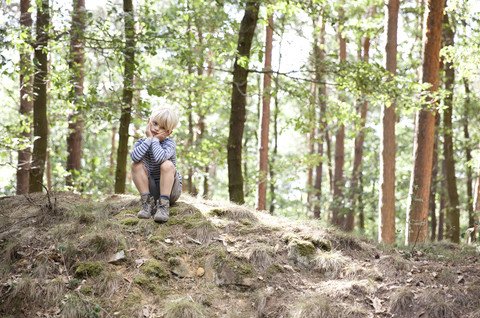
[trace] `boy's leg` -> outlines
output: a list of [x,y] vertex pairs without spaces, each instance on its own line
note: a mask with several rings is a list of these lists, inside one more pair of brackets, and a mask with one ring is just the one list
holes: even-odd
[[131,166],[131,170],[132,176],[133,181],[140,194],[148,193],[149,191],[149,181],[148,172],[143,162],[133,162]]
[[133,162],[131,167],[132,177],[134,183],[141,195],[142,207],[137,216],[139,218],[150,218],[152,211],[152,207],[154,200],[149,191],[149,175],[146,168],[142,162]]
[[175,167],[172,162],[167,160],[160,166],[160,172],[161,170],[160,179],[160,195],[169,197],[175,180]]
[[180,179],[177,171],[175,174],[174,181],[174,182],[170,195],[170,205],[173,205],[179,198],[181,194],[182,190],[182,186],[180,182]]
[[176,173],[175,167],[172,162],[167,160],[160,165],[160,198],[158,202],[154,220],[158,222],[167,222],[169,218],[170,194],[172,193],[172,189],[174,185]]

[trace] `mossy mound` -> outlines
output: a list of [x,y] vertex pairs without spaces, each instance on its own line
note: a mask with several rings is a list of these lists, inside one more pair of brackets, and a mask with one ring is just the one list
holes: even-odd
[[163,279],[165,279],[169,277],[168,273],[165,269],[160,261],[153,259],[146,261],[144,265],[142,267],[142,273],[143,273],[148,276],[157,277]]
[[75,271],[75,276],[78,277],[95,277],[99,275],[104,269],[105,268],[105,264],[101,262],[97,261],[92,261],[90,262],[82,262],[77,264]]

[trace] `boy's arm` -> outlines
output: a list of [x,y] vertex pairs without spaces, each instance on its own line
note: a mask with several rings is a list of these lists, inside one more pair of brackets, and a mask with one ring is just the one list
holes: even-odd
[[153,138],[152,145],[152,149],[153,153],[156,163],[161,164],[165,161],[171,158],[175,155],[175,149],[176,145],[174,141],[173,140],[169,138],[165,139],[161,144],[157,138]]
[[130,154],[131,159],[135,162],[140,162],[150,147],[152,143],[152,140],[148,138],[144,139],[141,139],[136,141],[134,145],[134,147]]

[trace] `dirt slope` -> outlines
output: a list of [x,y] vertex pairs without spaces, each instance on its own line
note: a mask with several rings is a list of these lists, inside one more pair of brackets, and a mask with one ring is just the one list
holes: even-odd
[[314,222],[298,222],[250,210],[243,207],[200,200],[185,196],[171,210],[171,219],[165,224],[157,224],[151,220],[139,220],[135,217],[140,207],[137,196],[112,196],[93,202],[71,193],[50,193],[50,203],[46,194],[0,198],[0,317],[313,317],[480,317],[480,273],[476,246],[459,246],[444,244],[418,248],[412,253],[382,248],[367,240],[347,235]]

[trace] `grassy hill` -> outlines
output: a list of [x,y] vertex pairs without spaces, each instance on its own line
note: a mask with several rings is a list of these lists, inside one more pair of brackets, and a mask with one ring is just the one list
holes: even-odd
[[419,247],[413,252],[384,248],[366,239],[345,234],[332,228],[326,228],[316,221],[300,222],[273,216],[231,204],[220,203],[183,196],[171,210],[171,219],[165,224],[135,218],[140,206],[138,197],[113,195],[99,201],[91,201],[71,193],[62,192],[0,198],[0,317],[299,317],[480,317],[480,272],[478,268],[478,251],[476,246],[455,245],[446,243]]

